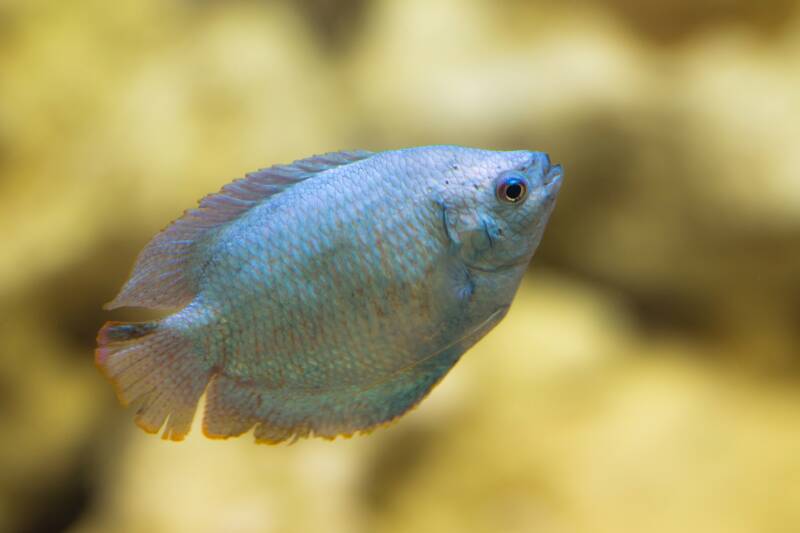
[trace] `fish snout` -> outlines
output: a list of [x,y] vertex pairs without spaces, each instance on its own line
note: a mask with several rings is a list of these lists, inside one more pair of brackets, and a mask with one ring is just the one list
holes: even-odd
[[562,166],[560,164],[552,165],[549,155],[544,152],[531,152],[531,160],[528,172],[533,188],[543,187],[548,195],[555,194],[560,187],[563,174]]
[[556,164],[551,167],[545,175],[544,182],[546,188],[549,194],[555,194],[559,190],[563,176],[563,170],[561,164]]

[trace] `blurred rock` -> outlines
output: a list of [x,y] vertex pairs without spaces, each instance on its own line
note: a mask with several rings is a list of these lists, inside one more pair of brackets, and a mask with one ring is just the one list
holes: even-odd
[[759,2],[750,2],[746,0],[684,0],[665,2],[654,0],[618,0],[600,2],[596,0],[587,0],[589,4],[599,5],[606,9],[611,9],[644,36],[655,42],[668,45],[687,40],[703,32],[712,31],[723,26],[739,26],[758,31],[765,39],[786,28],[787,24],[797,13],[798,2],[794,0],[771,0]]
[[289,4],[297,6],[299,11],[307,17],[317,36],[322,40],[324,49],[328,52],[340,52],[351,45],[354,37],[363,29],[364,15],[372,3],[368,0],[295,0]]
[[[68,8],[43,9],[43,17],[21,25],[13,46],[19,53],[6,55],[4,70],[9,73],[0,87],[0,95],[16,105],[0,107],[0,131],[14,131],[5,150],[14,155],[3,167],[3,174],[20,178],[2,183],[0,230],[11,236],[0,259],[0,288],[21,287],[86,253],[93,241],[123,232],[140,244],[203,196],[244,173],[267,165],[337,148],[342,138],[340,125],[345,118],[338,93],[329,86],[325,65],[316,57],[309,34],[296,15],[284,6],[239,6],[190,14],[178,2],[160,10],[158,2],[124,3],[129,19],[106,3],[87,0]],[[86,16],[103,22],[83,32]],[[26,269],[17,268],[19,257],[28,258]],[[130,35],[145,25],[149,29]],[[133,47],[131,41],[141,41],[141,46]],[[24,217],[26,225],[14,227]]]
[[74,493],[86,486],[83,456],[89,448],[88,439],[100,429],[97,420],[102,405],[95,400],[102,389],[98,384],[96,371],[91,366],[75,365],[77,357],[63,358],[65,348],[51,332],[48,324],[18,308],[13,314],[6,307],[0,321],[0,423],[3,428],[3,438],[0,442],[0,503],[0,531],[13,531],[33,523],[50,524],[62,527],[75,519],[75,511],[69,506],[81,504],[80,498],[88,498]]
[[186,442],[179,444],[164,442],[130,427],[125,446],[119,450],[109,450],[109,467],[103,474],[101,496],[97,503],[97,512],[85,523],[73,530],[79,532],[105,531],[136,532],[146,529],[155,533],[188,531],[245,533],[250,532],[356,531],[360,519],[352,486],[361,470],[360,450],[371,443],[363,439],[332,443],[311,441],[292,446],[271,447],[254,445],[251,436],[231,441],[213,441],[205,439],[196,426]]
[[524,128],[538,139],[538,148],[547,149],[558,123],[600,104],[624,103],[646,90],[650,68],[614,20],[594,12],[579,12],[575,18],[567,22],[551,9],[539,9],[529,15],[536,20],[534,31],[523,21],[509,17],[491,3],[475,0],[443,0],[439,2],[384,0],[372,10],[368,28],[352,56],[353,81],[363,116],[373,134],[386,146],[401,145],[411,136],[420,143],[512,143],[507,134]]
[[652,343],[634,334],[627,309],[611,297],[541,272],[536,282],[525,282],[507,320],[474,349],[418,409],[394,426],[369,436],[331,442],[304,441],[292,446],[254,446],[248,436],[224,442],[204,440],[196,426],[185,444],[164,443],[131,428],[126,447],[113,452],[113,465],[105,471],[96,514],[74,531],[210,531],[429,531],[668,531],[749,532],[796,522],[800,517],[793,487],[800,478],[800,467],[791,458],[800,441],[800,431],[790,421],[800,418],[800,398],[792,388],[755,385],[714,365],[701,363],[702,354],[679,338]]
[[463,360],[453,377],[471,382],[464,389],[458,415],[443,421],[449,430],[437,436],[434,447],[384,502],[376,531],[539,531],[543,532],[694,531],[712,532],[789,531],[800,518],[795,485],[800,477],[800,467],[790,458],[800,442],[800,430],[788,421],[800,420],[800,397],[794,387],[757,386],[714,365],[702,364],[703,354],[677,338],[655,343],[629,335],[623,313],[601,297],[541,276],[537,282],[524,285],[506,321]]

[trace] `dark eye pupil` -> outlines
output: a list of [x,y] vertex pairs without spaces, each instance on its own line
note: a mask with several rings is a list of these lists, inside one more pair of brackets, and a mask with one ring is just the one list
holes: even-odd
[[503,202],[515,204],[523,201],[528,193],[526,180],[520,176],[513,175],[511,176],[502,176],[497,183],[495,191],[497,199]]
[[505,194],[508,199],[513,201],[519,199],[523,193],[523,189],[521,185],[517,183],[511,183],[506,189]]

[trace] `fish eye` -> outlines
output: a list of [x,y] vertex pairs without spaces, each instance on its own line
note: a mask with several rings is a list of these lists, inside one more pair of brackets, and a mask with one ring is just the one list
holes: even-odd
[[496,194],[498,199],[504,202],[513,204],[522,202],[526,198],[528,189],[526,180],[519,174],[515,173],[513,174],[504,176],[499,179],[496,186]]

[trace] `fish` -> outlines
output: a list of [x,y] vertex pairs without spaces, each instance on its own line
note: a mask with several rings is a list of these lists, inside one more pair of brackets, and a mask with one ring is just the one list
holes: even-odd
[[98,332],[95,364],[112,384],[121,403],[135,409],[134,421],[145,431],[181,441],[190,430],[202,394],[206,394],[202,431],[207,437],[225,439],[252,431],[257,443],[276,443],[310,437],[332,438],[366,433],[392,422],[422,401],[466,352],[505,317],[522,278],[538,246],[560,190],[563,172],[543,151],[498,151],[442,145],[373,152],[359,150],[327,153],[259,170],[229,183],[161,231],[140,252],[130,276],[107,308],[136,307],[170,311],[164,318],[145,322],[107,322]]

